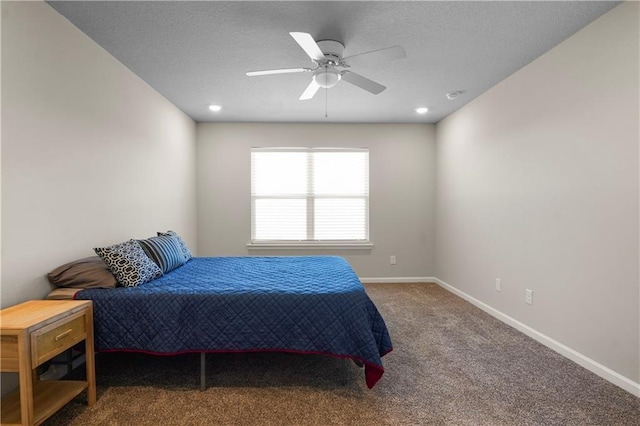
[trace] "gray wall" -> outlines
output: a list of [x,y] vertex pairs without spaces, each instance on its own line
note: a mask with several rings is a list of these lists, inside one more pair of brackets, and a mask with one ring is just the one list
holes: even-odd
[[[639,64],[638,2],[619,6],[437,125],[437,277],[454,287],[626,377],[636,382],[640,381],[639,208]],[[533,306],[525,304],[525,288],[534,290]],[[502,278],[502,293],[495,290],[496,277]]]
[[[93,255],[92,247],[120,242],[133,237],[146,237],[166,228],[174,228],[195,246],[195,123],[158,94],[51,8],[43,2],[2,2],[2,158],[0,303],[4,307],[32,299],[42,299],[51,289],[44,275],[57,266],[78,258]],[[17,375],[2,373],[2,395],[17,387]]]
[[78,258],[93,255],[92,247],[120,242],[130,238],[152,236],[158,230],[173,228],[195,247],[195,123],[45,3],[41,2],[2,2],[2,272],[1,277],[2,307],[43,297],[51,290],[44,275],[56,266]]
[[[197,127],[198,213],[198,253],[205,256],[222,255],[334,254],[346,256],[360,277],[427,277],[433,275],[435,163],[435,125],[355,124],[267,124],[199,123]],[[370,151],[370,236],[374,246],[373,250],[313,251],[248,251],[246,246],[250,238],[250,148],[255,147],[298,146],[367,147]],[[390,265],[389,255],[397,255],[397,265]]]

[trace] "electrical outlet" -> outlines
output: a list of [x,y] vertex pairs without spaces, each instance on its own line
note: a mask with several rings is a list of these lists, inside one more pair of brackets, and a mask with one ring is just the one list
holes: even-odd
[[395,255],[391,255],[390,258],[390,263],[391,265],[395,265],[396,263],[396,257]]
[[501,280],[500,278],[496,278],[495,283],[495,287],[496,291],[501,292]]
[[533,291],[529,289],[526,289],[525,296],[525,301],[526,303],[531,305],[533,302]]

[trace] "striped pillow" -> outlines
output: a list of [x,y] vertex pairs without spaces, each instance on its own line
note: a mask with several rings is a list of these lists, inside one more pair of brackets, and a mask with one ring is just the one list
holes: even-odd
[[158,236],[142,240],[138,240],[138,242],[150,259],[151,259],[159,266],[163,273],[169,272],[183,265],[185,262],[181,247],[176,237],[172,236]]
[[184,256],[185,262],[190,260],[192,258],[192,254],[188,247],[182,238],[175,232],[171,230],[170,230],[166,232],[157,232],[158,237],[159,236],[171,236],[175,237],[178,241],[180,245],[182,252]]

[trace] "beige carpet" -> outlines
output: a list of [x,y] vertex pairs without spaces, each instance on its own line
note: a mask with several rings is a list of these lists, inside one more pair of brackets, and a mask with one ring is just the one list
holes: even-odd
[[370,284],[365,287],[386,320],[395,350],[383,358],[386,373],[373,390],[366,389],[363,371],[350,361],[318,356],[271,354],[208,355],[207,391],[199,392],[199,356],[159,357],[131,354],[101,354],[97,355],[98,403],[87,409],[83,395],[77,398],[50,419],[45,425],[433,425],[640,425],[640,400],[543,346],[434,284]]

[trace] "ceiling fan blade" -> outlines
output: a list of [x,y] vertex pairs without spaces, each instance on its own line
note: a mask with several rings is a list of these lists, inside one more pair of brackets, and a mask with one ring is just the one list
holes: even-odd
[[312,80],[300,97],[299,100],[308,100],[314,97],[315,93],[317,92],[320,87],[315,81],[316,80]]
[[373,94],[378,94],[385,90],[387,87],[380,84],[358,74],[348,71],[344,71],[341,73],[342,79]]
[[406,58],[406,51],[400,46],[394,46],[388,48],[367,52],[343,58],[346,63],[351,66],[369,65],[373,65],[392,60]]
[[306,68],[292,68],[290,69],[278,69],[270,70],[256,71],[246,72],[246,76],[258,76],[265,75],[282,74],[291,73],[308,72],[313,70]]
[[290,32],[290,34],[311,59],[317,62],[323,60],[325,55],[319,47],[316,42],[310,34],[301,32]]

